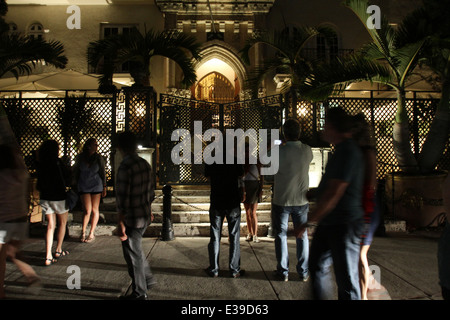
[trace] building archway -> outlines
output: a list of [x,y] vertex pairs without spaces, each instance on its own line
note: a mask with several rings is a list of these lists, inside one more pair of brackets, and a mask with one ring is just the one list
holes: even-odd
[[192,94],[196,100],[202,100],[210,102],[221,103],[226,103],[233,102],[236,98],[236,92],[235,87],[232,83],[226,76],[218,72],[214,71],[209,73],[203,77],[198,81]]
[[[191,88],[191,95],[194,99],[210,101],[210,102],[225,103],[243,99],[242,84],[246,76],[246,69],[242,62],[236,54],[232,52],[232,49],[227,48],[222,45],[212,44],[201,51],[202,59],[194,65],[197,75],[198,80]],[[209,86],[210,92],[206,93],[206,86]]]

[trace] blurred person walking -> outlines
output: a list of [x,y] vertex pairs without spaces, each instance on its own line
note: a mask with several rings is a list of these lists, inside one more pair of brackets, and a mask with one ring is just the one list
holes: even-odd
[[[95,230],[99,220],[99,208],[101,197],[106,197],[106,184],[105,161],[103,157],[97,152],[98,148],[98,144],[96,138],[89,138],[85,143],[80,154],[76,158],[74,166],[74,172],[75,184],[83,206],[83,210],[82,233],[81,231],[80,241],[88,243],[93,241],[95,238]],[[86,230],[90,220],[91,222],[91,228],[88,236],[86,239]]]
[[329,159],[323,176],[317,190],[317,207],[310,213],[308,222],[295,230],[297,237],[302,236],[309,225],[318,224],[314,234],[310,250],[309,266],[313,287],[313,295],[315,299],[331,299],[333,292],[331,269],[333,267],[338,290],[338,299],[347,300],[361,300],[361,290],[359,280],[359,260],[361,248],[361,237],[364,225],[363,219],[364,213],[362,202],[364,175],[364,159],[361,149],[352,138],[353,120],[342,108],[330,108],[326,115],[323,136],[324,140],[335,146],[335,150]]
[[6,269],[6,259],[9,257],[25,277],[29,287],[33,287],[40,288],[40,279],[34,270],[30,265],[18,258],[18,255],[22,241],[27,238],[28,226],[27,218],[28,212],[29,192],[29,174],[23,160],[20,155],[18,150],[10,145],[2,144],[0,147],[0,248],[0,299],[5,298],[4,285],[4,281]]
[[368,258],[368,252],[380,220],[379,211],[376,200],[376,189],[377,185],[376,170],[376,149],[370,127],[362,113],[353,116],[353,120],[355,127],[353,133],[353,138],[362,150],[365,167],[362,204],[364,211],[364,229],[361,238],[360,263],[360,272],[361,300],[368,300],[367,294],[370,287],[374,285],[373,280],[372,273],[369,267]]
[[153,219],[151,208],[151,204],[154,199],[154,182],[151,165],[136,153],[137,143],[135,135],[130,132],[123,132],[118,135],[117,142],[117,149],[123,154],[123,159],[119,166],[117,173],[116,186],[116,197],[118,213],[118,235],[121,241],[124,258],[127,264],[129,274],[132,280],[132,294],[125,296],[121,296],[120,299],[131,300],[147,300],[147,291],[156,283],[148,262],[144,254],[142,247],[142,238],[147,228]]

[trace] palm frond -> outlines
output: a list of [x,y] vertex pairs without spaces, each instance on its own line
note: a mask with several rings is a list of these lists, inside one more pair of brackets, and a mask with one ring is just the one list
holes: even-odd
[[22,75],[31,73],[37,62],[42,61],[57,68],[64,68],[68,62],[67,58],[64,54],[64,46],[58,41],[46,41],[41,39],[37,39],[29,37],[25,37],[17,34],[2,34],[0,37],[0,77],[9,72],[13,74],[17,78]]
[[342,92],[350,83],[364,81],[376,82],[386,84],[393,86],[392,79],[392,75],[389,68],[376,61],[367,59],[363,56],[358,54],[354,54],[343,59],[337,59],[325,64],[315,67],[312,75],[300,87],[301,96],[313,100],[325,100],[329,95]]

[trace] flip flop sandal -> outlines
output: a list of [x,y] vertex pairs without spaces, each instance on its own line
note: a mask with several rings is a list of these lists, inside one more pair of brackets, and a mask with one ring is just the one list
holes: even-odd
[[95,236],[88,236],[90,237],[86,238],[85,242],[84,240],[85,243],[89,243],[95,240]]
[[44,262],[45,266],[49,266],[57,262],[57,260],[53,258],[49,259],[48,258],[44,260],[46,261]]
[[69,254],[69,252],[65,250],[60,251],[62,252],[55,252],[55,256],[57,259],[63,256],[65,256]]

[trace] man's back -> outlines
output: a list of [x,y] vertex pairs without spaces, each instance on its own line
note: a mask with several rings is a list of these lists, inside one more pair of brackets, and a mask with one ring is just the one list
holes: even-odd
[[205,176],[210,179],[211,187],[211,206],[216,209],[232,209],[240,206],[240,198],[238,184],[238,178],[244,174],[243,165],[235,164],[213,164],[205,166]]
[[309,187],[309,167],[313,157],[311,148],[309,146],[298,141],[288,141],[287,143],[279,148],[279,169],[274,178],[274,194],[273,203],[280,206],[301,206],[309,203],[306,197],[306,193]]
[[152,181],[152,172],[151,167],[146,160],[140,157],[136,154],[125,156],[119,167],[117,174],[116,186],[117,202],[118,211],[124,215],[126,224],[137,228],[141,227],[146,223],[150,216],[151,212],[151,203],[154,197],[154,187]]

